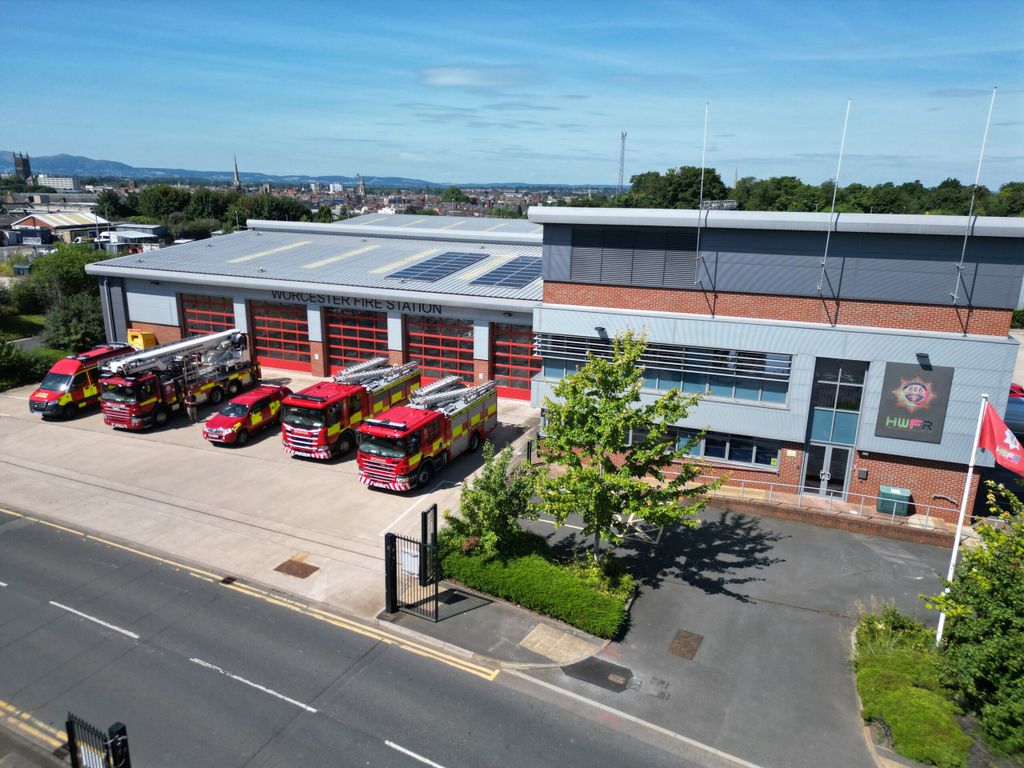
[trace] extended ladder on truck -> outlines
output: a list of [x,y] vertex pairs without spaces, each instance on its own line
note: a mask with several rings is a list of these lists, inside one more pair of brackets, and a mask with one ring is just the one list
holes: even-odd
[[238,328],[223,331],[157,346],[125,357],[112,360],[104,366],[105,370],[116,375],[126,376],[137,375],[147,372],[163,372],[186,366],[191,362],[205,367],[226,370],[244,363],[242,350],[247,349],[245,336]]

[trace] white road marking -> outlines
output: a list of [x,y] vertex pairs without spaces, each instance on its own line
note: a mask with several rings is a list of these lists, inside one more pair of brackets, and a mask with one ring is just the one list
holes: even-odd
[[0,588],[5,588],[9,586],[9,585],[5,582],[0,581]]
[[[394,520],[383,530],[378,535],[384,537],[388,532],[392,531],[399,522],[414,509],[424,505],[423,500],[415,502],[398,517]],[[440,480],[427,492],[427,496],[438,491],[443,487],[448,486],[456,486],[459,484],[448,480]]]
[[601,710],[627,721],[637,724],[694,748],[727,761],[741,768],[762,768],[760,766],[650,722],[608,706],[589,698],[536,678],[514,669],[505,669],[503,673],[517,677]]
[[385,740],[385,745],[410,757],[420,762],[433,768],[445,768],[439,764],[413,752],[393,742]]
[[311,713],[317,713],[318,710],[303,703],[295,700],[266,687],[231,673],[217,666],[197,658],[190,658],[190,661],[198,665],[215,671],[229,678],[254,688],[291,704]]
[[139,635],[135,633],[116,626],[67,606],[50,600],[49,604],[76,615],[80,617],[98,624],[134,639],[139,639]]

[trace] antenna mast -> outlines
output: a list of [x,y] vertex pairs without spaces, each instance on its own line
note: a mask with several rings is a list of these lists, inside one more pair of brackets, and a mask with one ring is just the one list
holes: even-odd
[[705,164],[708,129],[709,111],[709,103],[706,101],[705,108],[704,127],[702,151],[701,162],[701,169],[699,193],[698,208],[698,218],[696,238],[696,255],[697,259],[701,259],[700,243],[703,203]]
[[817,287],[817,291],[819,295],[822,293],[822,288],[826,275],[826,265],[828,256],[830,241],[830,237],[834,224],[834,213],[842,161],[844,152],[849,116],[852,103],[852,98],[848,98],[848,102],[844,120],[844,124],[835,180],[829,216],[829,223],[827,231],[825,248],[823,258],[821,262],[821,271]]
[[954,291],[951,295],[954,307],[958,300],[959,288],[963,280],[963,273],[968,239],[971,231],[973,211],[976,199],[976,195],[980,180],[980,174],[988,136],[997,90],[994,86],[992,93],[985,130],[974,183],[972,191],[962,247],[962,251],[959,263],[957,267],[957,277]]
[[624,180],[624,157],[627,134],[624,130],[620,135],[620,156],[618,180],[618,194],[621,194],[623,190]]

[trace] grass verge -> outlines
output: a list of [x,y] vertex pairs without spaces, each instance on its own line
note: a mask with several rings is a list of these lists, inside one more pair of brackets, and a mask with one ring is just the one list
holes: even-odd
[[858,692],[862,703],[864,721],[879,723],[891,737],[893,749],[900,754],[920,762],[945,768],[962,768],[967,765],[967,758],[972,739],[962,731],[955,717],[959,710],[948,698],[938,678],[938,656],[931,641],[931,632],[891,606],[860,618],[856,633],[857,646],[854,659]]
[[613,563],[599,566],[584,562],[562,563],[554,560],[544,539],[536,534],[522,532],[510,552],[501,557],[487,557],[474,549],[472,540],[449,535],[445,540],[442,552],[444,575],[471,588],[518,604],[526,608],[557,619],[598,637],[611,638],[618,634],[626,621],[626,604],[635,587],[634,578],[617,570]]
[[7,337],[13,339],[19,339],[34,336],[42,333],[45,327],[43,315],[21,314],[6,314],[0,313],[0,337]]

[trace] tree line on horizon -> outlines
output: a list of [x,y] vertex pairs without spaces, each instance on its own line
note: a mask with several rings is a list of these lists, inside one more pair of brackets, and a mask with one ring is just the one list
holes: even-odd
[[[974,185],[965,185],[955,178],[948,178],[934,187],[927,187],[918,180],[897,184],[887,182],[870,186],[854,183],[838,187],[835,211],[850,213],[924,214],[967,215]],[[739,210],[805,212],[830,211],[834,182],[829,179],[817,185],[806,184],[793,175],[762,179],[743,177],[732,187],[726,186],[716,169],[709,168],[704,171],[703,201],[734,199]],[[665,172],[649,171],[632,176],[629,189],[614,195],[597,195],[561,205],[599,207],[697,209],[700,200],[701,168],[683,165]],[[1024,182],[1007,182],[995,192],[980,184],[975,195],[974,214],[981,216],[1024,216]]]

